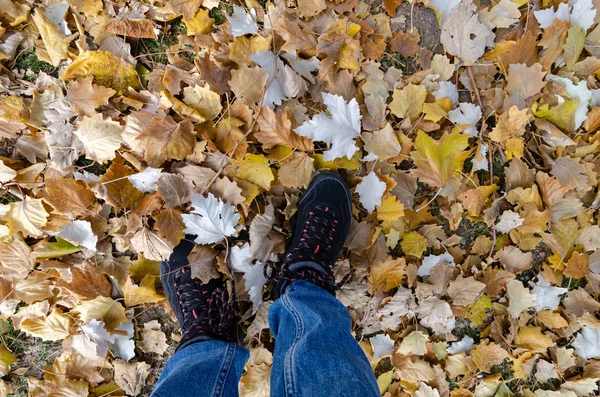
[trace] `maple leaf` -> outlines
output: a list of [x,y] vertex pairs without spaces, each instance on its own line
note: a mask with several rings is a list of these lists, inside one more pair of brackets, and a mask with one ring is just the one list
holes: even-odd
[[107,105],[110,98],[117,92],[113,89],[92,84],[93,76],[89,76],[72,81],[70,81],[67,87],[67,97],[74,111],[81,116],[85,116],[92,117],[95,113],[95,109],[103,105]]
[[140,146],[144,151],[144,156],[147,162],[150,167],[158,167],[168,159],[182,160],[193,151],[195,140],[195,135],[191,121],[187,120],[177,124],[170,116],[160,119],[153,119],[150,123],[141,133],[136,139],[140,142]]
[[198,244],[203,244],[216,243],[221,241],[225,238],[233,235],[237,233],[235,227],[238,223],[240,218],[239,214],[235,211],[235,207],[220,200],[215,198],[210,192],[206,197],[196,194],[192,199],[192,214],[183,214],[182,216],[185,226],[184,232],[196,235],[194,241]]
[[313,117],[312,120],[305,122],[294,130],[297,134],[310,138],[314,141],[322,141],[330,145],[330,149],[324,152],[324,160],[328,161],[343,157],[351,158],[358,149],[354,140],[360,135],[361,123],[360,125],[361,116],[358,104],[354,98],[348,103],[340,96],[327,93],[323,93],[323,102],[327,107],[329,114],[321,113]]
[[265,149],[269,149],[277,145],[281,145],[302,150],[306,152],[311,152],[314,148],[312,141],[305,137],[298,136],[292,129],[292,123],[289,110],[276,112],[267,107],[263,107],[257,119],[257,123],[259,127],[259,131],[255,135],[258,141],[262,143]]
[[464,151],[468,145],[468,136],[455,132],[449,134],[445,133],[438,142],[421,131],[418,131],[415,143],[415,151],[411,151],[411,156],[418,168],[414,172],[423,182],[438,188],[443,188],[451,177],[459,174],[463,167],[463,164],[470,152]]

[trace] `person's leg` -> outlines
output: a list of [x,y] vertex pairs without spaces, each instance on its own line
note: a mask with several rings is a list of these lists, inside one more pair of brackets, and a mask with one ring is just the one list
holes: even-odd
[[238,383],[249,355],[248,351],[234,343],[217,340],[206,340],[188,346],[180,350],[169,360],[164,368],[152,394],[153,397],[168,397],[172,396],[183,397],[229,397],[238,396]]
[[152,393],[153,397],[175,396],[180,397],[229,397],[238,396],[238,383],[249,354],[247,350],[237,345],[233,310],[223,279],[212,279],[206,284],[192,276],[187,257],[195,244],[187,235],[175,249],[169,260],[161,263],[161,279],[165,294],[174,312],[181,327],[182,339],[173,355],[167,363]]
[[351,333],[351,319],[346,309],[335,297],[335,284],[333,274],[333,267],[347,237],[352,216],[351,209],[351,195],[342,178],[338,174],[324,173],[314,178],[299,203],[297,222],[291,245],[281,266],[271,268],[269,278],[275,280],[280,297],[270,308],[269,323],[276,342],[271,380],[271,397],[291,396],[340,396],[375,397],[380,395],[375,376],[368,360]]
[[307,281],[299,280],[289,286],[286,291],[270,308],[269,319],[270,327],[276,341],[273,367],[271,377],[271,397],[290,396],[296,397],[305,396],[339,396],[376,397],[380,396],[375,376],[367,358],[350,332],[351,328],[351,319],[345,307],[332,295],[320,287]]

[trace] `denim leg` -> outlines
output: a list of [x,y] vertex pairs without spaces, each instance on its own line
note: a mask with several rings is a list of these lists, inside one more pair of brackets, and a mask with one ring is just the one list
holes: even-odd
[[271,377],[271,397],[334,396],[380,397],[380,395],[374,374],[367,358],[351,334],[351,319],[345,307],[334,297],[323,289],[307,281],[301,280],[294,282],[278,300],[270,308],[269,319],[270,327],[276,341],[273,367]]
[[238,397],[238,383],[249,355],[247,350],[233,343],[224,342],[219,340],[209,340],[190,345],[181,349],[169,359],[152,393],[152,397]]

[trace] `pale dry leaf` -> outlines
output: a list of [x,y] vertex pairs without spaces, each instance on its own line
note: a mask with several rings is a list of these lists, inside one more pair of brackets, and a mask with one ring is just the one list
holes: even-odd
[[361,123],[361,116],[359,107],[357,101],[353,99],[347,103],[341,96],[331,94],[327,93],[323,93],[323,102],[327,107],[329,114],[324,113],[320,113],[294,130],[299,135],[308,137],[315,141],[322,141],[330,145],[330,149],[324,152],[324,160],[327,161],[342,157],[351,158],[358,149],[355,143],[355,139],[360,135]]
[[186,228],[183,232],[196,235],[194,241],[198,244],[206,244],[220,242],[225,238],[237,233],[235,227],[238,223],[240,218],[239,214],[235,211],[235,207],[216,198],[210,193],[206,197],[196,194],[192,199],[192,214],[184,214],[182,215]]
[[356,186],[356,191],[359,195],[360,201],[367,211],[373,212],[377,206],[381,205],[382,201],[382,196],[386,189],[386,184],[379,179],[380,178],[372,171],[362,179],[361,183]]
[[120,147],[123,140],[122,136],[123,128],[120,124],[112,120],[103,118],[102,114],[97,113],[90,117],[83,116],[83,120],[79,122],[77,130],[74,131],[74,135],[77,136],[83,147],[87,158],[102,163],[114,159],[116,155],[115,152]]
[[119,387],[129,395],[136,396],[142,391],[142,387],[146,384],[146,378],[148,377],[151,366],[144,362],[135,362],[129,363],[119,359],[113,361],[114,372],[114,381]]

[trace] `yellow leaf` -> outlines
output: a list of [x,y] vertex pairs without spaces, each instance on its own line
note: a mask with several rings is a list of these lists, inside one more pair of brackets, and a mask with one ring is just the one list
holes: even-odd
[[109,297],[99,296],[92,300],[82,300],[76,307],[72,309],[72,312],[79,313],[79,317],[82,322],[87,324],[92,320],[104,321],[107,329],[117,329],[123,323],[129,321],[125,313],[125,309],[120,302],[116,301]]
[[541,327],[527,326],[522,328],[518,331],[514,342],[518,346],[534,353],[545,353],[548,348],[555,345],[555,343],[550,336],[541,332]]
[[193,87],[184,87],[184,95],[183,102],[199,113],[204,119],[200,121],[212,120],[218,116],[222,110],[221,99],[218,94],[210,90],[208,84],[203,87],[197,85]]
[[561,105],[550,108],[548,104],[541,106],[536,102],[532,107],[532,111],[535,116],[547,120],[559,128],[563,131],[568,132],[574,130],[575,123],[574,119],[575,113],[579,105],[579,99],[572,99],[561,104]]
[[383,199],[381,205],[377,206],[377,219],[380,221],[394,222],[404,215],[404,207],[403,203],[397,200],[395,196],[391,195]]
[[183,23],[185,24],[187,29],[186,33],[189,37],[197,34],[207,34],[212,32],[212,28],[215,20],[209,16],[209,10],[202,8],[200,8],[194,17],[190,19],[182,19]]
[[427,354],[427,344],[429,341],[429,336],[421,331],[413,331],[407,336],[403,339],[399,347],[395,352],[404,355],[408,355],[412,354],[417,355],[423,355]]
[[420,259],[427,248],[427,240],[422,236],[418,233],[413,231],[402,235],[402,240],[400,243],[402,249],[405,254],[414,256]]
[[[438,122],[447,116],[446,110],[437,102],[433,103],[427,103],[423,104],[422,110],[424,114],[424,120],[429,121],[436,123]],[[442,98],[441,100],[447,98]]]
[[41,199],[34,199],[24,195],[23,201],[13,202],[9,203],[9,209],[3,219],[7,222],[12,234],[21,232],[26,236],[39,237],[44,233],[42,229],[46,224],[49,215],[46,211]]
[[567,37],[563,51],[564,51],[563,56],[568,70],[573,72],[575,64],[578,60],[584,47],[584,44],[586,33],[579,25],[573,25],[569,28]]
[[68,38],[61,33],[58,26],[53,23],[40,9],[36,9],[36,13],[32,14],[32,18],[45,46],[52,65],[56,67],[60,65],[61,61],[67,58],[69,44],[72,39]]
[[243,159],[233,161],[225,170],[224,174],[230,177],[247,181],[257,185],[264,190],[269,190],[271,184],[275,178],[268,161],[264,155],[258,155],[247,153]]
[[549,328],[565,328],[568,326],[568,322],[558,313],[550,310],[545,310],[537,314],[537,321],[545,326]]
[[93,75],[95,83],[116,90],[119,95],[127,91],[129,87],[136,89],[141,87],[135,67],[119,57],[107,51],[102,51],[87,51],[77,57],[63,72],[59,78],[66,80]]
[[397,117],[402,118],[409,118],[412,120],[416,120],[420,115],[427,95],[427,91],[425,87],[420,85],[418,86],[411,83],[401,90],[395,88],[393,95],[393,99],[389,106],[390,111]]
[[519,158],[523,156],[524,152],[524,143],[522,138],[509,138],[506,142],[504,151],[506,156],[508,160],[510,160],[516,157]]
[[139,286],[132,283],[131,279],[129,277],[123,287],[124,300],[126,308],[150,303],[156,303],[165,299],[165,297],[159,294],[157,294],[155,286],[155,277],[148,275],[143,278]]
[[377,290],[382,286],[384,291],[388,291],[401,285],[406,275],[406,263],[404,258],[400,258],[394,259],[389,256],[387,260],[378,262],[370,267],[370,273],[369,280],[372,286],[373,291]]
[[446,133],[437,141],[432,138],[425,133],[419,130],[415,142],[415,150],[410,153],[417,167],[415,174],[419,177],[421,181],[438,188],[442,188],[451,177],[459,174],[463,167],[464,161],[469,156],[469,151],[464,151],[468,146],[468,135],[462,134],[458,131],[455,131],[450,134]]
[[11,365],[17,361],[17,356],[9,350],[2,344],[0,347],[0,378],[8,374],[10,365]]
[[46,318],[40,317],[32,319],[28,318],[22,321],[21,324],[20,329],[31,336],[40,338],[45,341],[54,341],[61,340],[70,335],[70,331],[73,321],[71,318],[58,309],[54,309]]
[[487,295],[483,294],[475,303],[473,303],[470,307],[467,313],[466,317],[472,322],[477,325],[482,325],[484,321],[485,317],[487,313],[487,309],[492,309],[492,301]]
[[384,395],[388,388],[390,386],[394,376],[394,372],[395,371],[391,370],[382,374],[377,378],[377,382],[379,389],[381,395]]
[[494,142],[502,142],[512,137],[522,136],[525,130],[525,126],[528,124],[530,117],[528,107],[520,111],[517,106],[512,106],[508,112],[504,112],[499,118],[497,123],[493,130],[489,135]]

